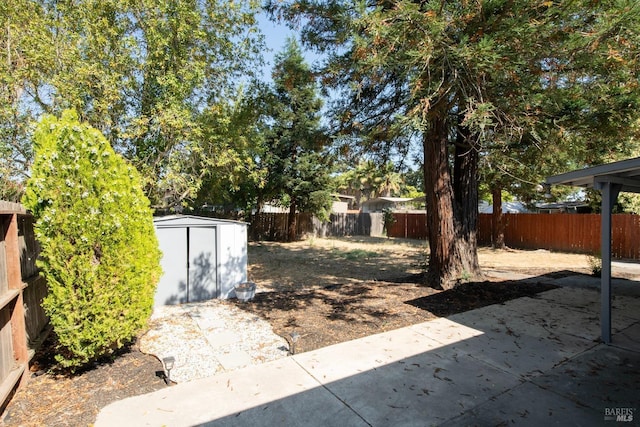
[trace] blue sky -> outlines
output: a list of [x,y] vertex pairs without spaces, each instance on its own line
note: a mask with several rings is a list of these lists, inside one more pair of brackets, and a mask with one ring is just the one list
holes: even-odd
[[285,24],[277,24],[269,20],[264,14],[260,14],[258,18],[259,26],[265,37],[265,43],[268,50],[263,52],[265,60],[267,63],[264,69],[265,79],[270,81],[270,75],[273,68],[274,56],[283,49],[285,43],[288,37],[295,37],[295,33],[287,28]]
[[282,49],[286,41],[287,37],[296,36],[296,34],[285,25],[280,23],[275,23],[269,20],[265,14],[260,14],[258,18],[259,26],[265,37],[266,46],[272,51],[268,53],[274,54]]
[[[288,37],[294,37],[299,43],[300,41],[296,32],[289,29],[285,24],[275,23],[270,21],[265,14],[260,14],[258,17],[259,26],[265,37],[265,43],[268,49],[269,50],[264,52],[264,57],[268,64],[265,66],[265,78],[270,81],[270,75],[273,65],[274,56],[282,50]],[[318,57],[315,53],[302,51],[307,62],[311,67]]]

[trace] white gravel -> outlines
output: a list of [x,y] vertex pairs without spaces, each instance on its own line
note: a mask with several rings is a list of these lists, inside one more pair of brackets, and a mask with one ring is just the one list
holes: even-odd
[[287,356],[289,347],[287,341],[273,332],[269,323],[252,314],[218,300],[211,300],[206,302],[156,307],[149,324],[149,330],[140,339],[140,348],[144,353],[153,354],[161,360],[172,355],[175,359],[175,364],[170,373],[172,381],[183,382],[211,376],[219,372],[230,371],[251,365],[259,364]]

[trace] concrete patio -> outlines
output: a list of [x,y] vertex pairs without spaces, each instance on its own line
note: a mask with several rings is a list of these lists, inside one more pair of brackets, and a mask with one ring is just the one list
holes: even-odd
[[599,292],[582,276],[554,281],[564,286],[540,294],[478,309],[251,367],[173,386],[160,391],[119,401],[103,408],[97,419],[96,427],[117,425],[156,426],[367,426],[551,425],[568,426],[612,425],[625,420],[627,425],[640,425],[640,283],[614,280],[613,319],[613,345],[600,344]]

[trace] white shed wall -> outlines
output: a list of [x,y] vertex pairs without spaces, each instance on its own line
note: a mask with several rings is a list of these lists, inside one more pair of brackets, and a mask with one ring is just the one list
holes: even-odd
[[247,281],[247,227],[243,224],[225,224],[219,226],[218,251],[219,256],[218,275],[218,282],[220,285],[220,291],[219,298],[226,299],[231,297],[235,297],[234,287],[242,282]]
[[156,306],[208,300],[216,297],[225,299],[235,296],[234,287],[240,283],[247,281],[247,223],[192,216],[157,217],[154,221],[157,236],[163,255],[161,262],[163,273],[157,288],[154,302]]

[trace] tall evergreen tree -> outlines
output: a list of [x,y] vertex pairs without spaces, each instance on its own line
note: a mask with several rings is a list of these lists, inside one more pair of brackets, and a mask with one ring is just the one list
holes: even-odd
[[293,241],[297,236],[296,212],[307,211],[326,217],[331,204],[330,177],[330,157],[324,149],[328,141],[320,123],[320,112],[322,105],[313,73],[305,62],[300,47],[293,39],[289,39],[283,51],[276,55],[273,76],[274,86],[273,101],[270,106],[269,120],[273,123],[267,133],[264,165],[267,171],[263,200],[276,199],[285,201],[289,205],[288,240]]
[[152,311],[155,289],[161,274],[159,250],[148,200],[143,194],[140,176],[134,168],[114,151],[100,132],[79,121],[76,112],[64,111],[60,120],[52,116],[45,116],[36,130],[35,139],[36,157],[32,177],[28,182],[23,202],[33,213],[36,219],[35,232],[42,249],[38,265],[47,280],[49,292],[43,302],[43,306],[51,321],[58,343],[58,360],[63,366],[76,367],[85,365],[113,352],[133,340],[138,332],[145,327]]

